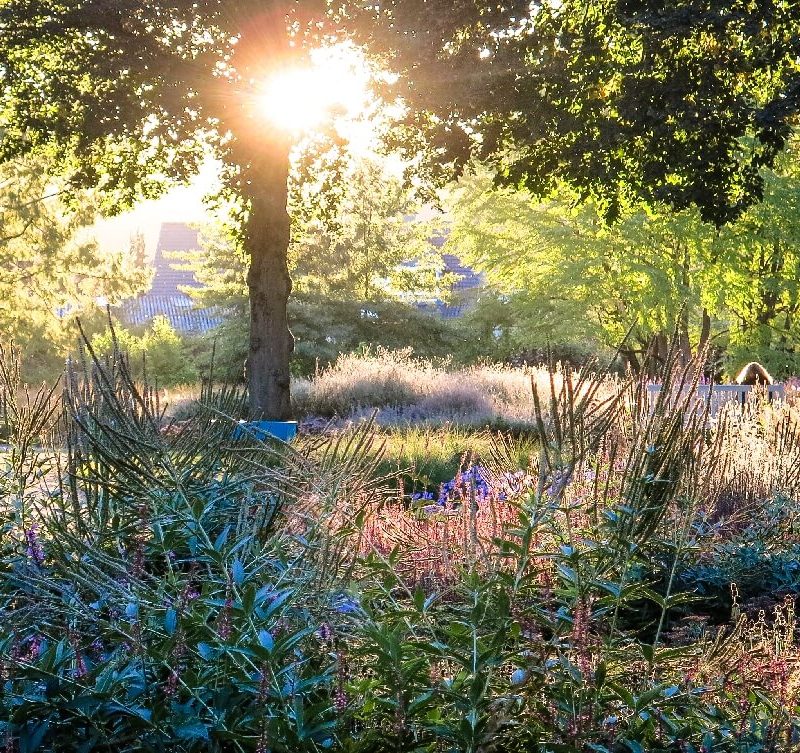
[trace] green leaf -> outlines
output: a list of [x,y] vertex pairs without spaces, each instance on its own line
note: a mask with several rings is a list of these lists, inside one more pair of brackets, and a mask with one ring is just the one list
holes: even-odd
[[200,642],[197,646],[198,653],[204,660],[209,661],[215,659],[220,655],[221,651],[204,642]]
[[260,604],[265,600],[269,599],[267,606],[260,606],[258,611],[260,619],[267,619],[277,611],[295,592],[291,589],[286,589],[277,593],[270,587],[265,587],[258,591],[256,598],[256,602]]
[[205,511],[205,503],[203,499],[197,499],[192,503],[191,508],[193,516],[195,521],[199,521],[202,517]]
[[622,590],[619,584],[607,580],[600,579],[593,581],[593,584],[609,593],[616,598],[620,597]]
[[578,584],[578,578],[576,573],[574,569],[562,563],[557,564],[557,569],[560,575],[571,584]]
[[27,723],[19,735],[19,747],[20,753],[33,753],[41,747],[48,732],[50,725],[48,720],[37,723]]
[[200,720],[192,720],[177,726],[174,729],[175,735],[177,739],[186,741],[209,740],[209,735],[207,726]]
[[233,561],[231,569],[231,573],[233,580],[236,585],[240,586],[244,583],[246,576],[246,572],[243,563],[238,558]]
[[660,686],[646,691],[636,698],[635,710],[640,711],[644,709],[648,706],[655,700],[663,696],[663,687]]
[[260,630],[258,637],[260,645],[268,651],[271,652],[274,648],[274,639],[270,632],[266,630]]
[[231,530],[231,526],[229,525],[224,528],[224,529],[217,537],[214,543],[214,549],[218,552],[222,551],[226,543]]
[[600,689],[605,681],[607,671],[607,666],[605,661],[601,661],[598,665],[595,674],[595,686]]
[[167,634],[171,636],[175,634],[178,620],[178,616],[176,610],[173,608],[169,608],[166,612],[164,620],[164,627]]

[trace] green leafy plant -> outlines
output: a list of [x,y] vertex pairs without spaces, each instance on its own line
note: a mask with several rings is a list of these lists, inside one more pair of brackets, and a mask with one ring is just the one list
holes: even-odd
[[381,493],[368,479],[372,461],[367,442],[347,436],[333,446],[298,448],[234,439],[235,422],[224,417],[241,407],[243,396],[235,391],[202,395],[202,410],[178,431],[164,431],[154,393],[137,388],[124,357],[117,350],[104,363],[93,359],[82,374],[70,373],[65,394],[67,467],[61,488],[35,518],[25,518],[24,539],[4,556],[2,658],[3,669],[2,733],[21,750],[79,748],[83,750],[315,750],[331,745],[336,721],[329,698],[334,666],[315,633],[326,612],[333,611],[333,590],[348,559],[328,530],[331,517],[340,513],[340,504]]
[[[380,437],[371,425],[287,444],[234,437],[244,398],[236,389],[203,390],[195,414],[179,426],[164,422],[155,392],[138,386],[118,349],[104,360],[91,353],[67,374],[53,490],[45,495],[35,469],[48,398],[4,407],[10,436],[27,461],[10,465],[3,486],[4,541],[0,554],[0,730],[10,751],[307,751],[453,753],[783,753],[796,746],[800,724],[800,683],[794,600],[787,599],[749,618],[734,591],[730,621],[716,628],[692,612],[699,602],[686,583],[714,524],[705,506],[729,484],[729,441],[736,431],[732,417],[712,424],[707,406],[693,396],[700,364],[679,365],[676,348],[658,398],[649,397],[644,380],[615,381],[611,392],[604,372],[555,373],[532,390],[534,441],[526,445],[527,482],[511,497],[477,494],[475,477],[468,477],[460,497],[421,510],[389,495]],[[519,445],[507,437],[496,440],[485,463],[487,481],[520,464]],[[797,445],[786,425],[777,445],[787,463]],[[795,530],[787,518],[771,543],[789,547]],[[19,476],[25,483],[25,516],[19,514]]]

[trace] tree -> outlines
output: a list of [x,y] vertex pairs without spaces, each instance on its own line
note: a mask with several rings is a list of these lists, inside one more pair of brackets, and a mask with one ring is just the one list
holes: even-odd
[[515,311],[505,333],[520,346],[529,347],[547,342],[581,344],[589,341],[616,348],[633,326],[622,353],[629,365],[639,371],[645,353],[655,357],[654,364],[663,356],[672,330],[678,322],[684,351],[689,357],[690,344],[710,335],[702,328],[707,319],[700,270],[716,232],[701,220],[695,210],[680,213],[644,211],[629,214],[610,226],[595,203],[576,204],[574,195],[563,188],[559,197],[542,202],[528,192],[515,189],[494,189],[491,175],[485,170],[468,173],[450,197],[451,229],[447,246],[485,273],[491,287],[508,297],[507,307]]
[[105,299],[111,302],[132,294],[145,283],[145,275],[134,270],[126,253],[103,253],[83,230],[95,220],[95,203],[89,195],[75,208],[64,206],[60,199],[62,187],[49,177],[49,164],[43,160],[28,159],[0,165],[0,329],[5,339],[16,341],[26,356],[26,366],[36,359],[38,368],[28,372],[30,376],[49,378],[51,370],[57,371],[74,339],[74,318],[97,309],[98,299]]
[[563,190],[561,198],[543,202],[524,191],[494,188],[491,175],[485,170],[470,171],[450,195],[452,229],[447,244],[485,272],[492,289],[507,297],[505,306],[494,306],[495,318],[518,349],[547,341],[580,343],[587,341],[615,347],[633,325],[622,353],[631,367],[639,369],[646,354],[656,363],[663,358],[676,323],[685,355],[711,340],[727,346],[728,373],[734,375],[745,362],[756,359],[766,364],[779,376],[797,371],[800,300],[800,183],[797,176],[796,138],[773,170],[765,171],[765,199],[719,231],[702,222],[697,212],[642,211],[630,213],[612,226],[604,222],[597,207],[587,203],[575,205],[574,196]]
[[447,276],[442,277],[443,263],[440,252],[430,243],[431,226],[415,217],[421,208],[403,185],[372,158],[357,160],[346,176],[346,186],[338,203],[338,215],[334,223],[317,213],[298,224],[290,253],[290,265],[297,290],[306,295],[318,295],[365,302],[396,299],[433,298],[444,297],[452,280]]
[[[443,356],[451,334],[445,325],[414,306],[418,303],[447,297],[454,276],[443,272],[443,260],[439,249],[430,242],[431,224],[415,215],[421,209],[398,179],[390,175],[372,158],[353,159],[347,171],[335,219],[313,206],[307,206],[300,194],[309,187],[292,184],[293,233],[289,253],[289,265],[294,291],[289,307],[289,320],[296,342],[293,357],[293,373],[309,373],[318,364],[333,361],[339,354],[361,346],[408,347],[418,335],[417,353]],[[201,234],[201,250],[180,254],[185,266],[192,269],[202,287],[186,290],[203,307],[218,307],[227,313],[223,336],[215,337],[218,351],[225,348],[224,361],[234,364],[232,376],[240,378],[246,354],[241,352],[241,316],[247,305],[246,260],[229,231],[223,226],[208,226]],[[426,338],[437,342],[421,342]]]
[[251,261],[248,277],[251,304],[250,391],[253,416],[288,417],[289,359],[292,343],[286,319],[286,303],[291,287],[286,264],[289,230],[286,200],[291,140],[288,134],[263,122],[256,104],[258,83],[297,58],[300,50],[290,44],[290,36],[304,36],[308,13],[319,18],[325,7],[311,0],[305,3],[223,2],[142,2],[138,0],[63,2],[48,0],[7,0],[0,4],[0,129],[0,162],[47,147],[65,166],[72,186],[97,186],[107,209],[118,210],[163,191],[165,180],[186,180],[196,169],[209,148],[225,161],[227,184],[240,200],[241,235]]
[[800,175],[798,171],[798,140],[795,136],[787,153],[783,155],[774,169],[766,172],[764,201],[749,209],[739,221],[723,229],[714,245],[707,283],[710,294],[710,303],[728,323],[728,352],[729,372],[734,375],[741,366],[753,359],[763,363],[777,377],[799,373],[800,355],[797,344],[800,340],[800,216]]
[[112,354],[117,347],[129,356],[132,376],[137,379],[146,379],[149,385],[161,388],[196,383],[198,375],[189,357],[187,346],[165,316],[156,316],[145,331],[139,336],[124,328],[117,328],[113,333],[107,329],[95,335],[90,342],[96,354],[103,356]]
[[[432,224],[416,216],[421,209],[399,179],[392,177],[372,158],[353,160],[345,175],[335,219],[297,197],[291,203],[293,221],[288,263],[296,294],[306,298],[324,298],[363,302],[390,300],[427,300],[446,296],[453,277],[443,272],[444,265],[440,251],[431,242]],[[201,249],[179,254],[185,266],[193,271],[201,286],[187,291],[201,306],[238,310],[247,298],[247,260],[236,243],[235,232],[223,224],[203,228],[201,235]]]
[[99,186],[111,206],[119,207],[160,191],[165,180],[187,179],[209,148],[225,163],[228,189],[239,199],[241,241],[249,259],[250,341],[250,407],[254,417],[286,418],[289,414],[289,362],[293,341],[287,325],[289,221],[286,207],[291,139],[278,128],[265,124],[254,102],[259,83],[272,72],[293,64],[309,44],[351,33],[375,55],[392,61],[409,114],[398,138],[410,153],[425,143],[428,173],[463,162],[474,152],[497,155],[505,180],[549,191],[555,174],[597,197],[612,218],[628,200],[668,201],[678,208],[698,204],[705,218],[723,223],[761,196],[760,166],[770,163],[786,141],[788,119],[799,107],[797,3],[769,0],[567,0],[560,2],[465,0],[445,5],[424,0],[329,3],[318,0],[178,0],[4,0],[0,5],[0,162],[47,147],[62,160],[74,184]]
[[771,164],[785,145],[800,104],[800,5],[784,0],[558,0],[531,3],[527,0],[461,0],[447,7],[424,0],[385,0],[372,6],[377,17],[391,20],[370,31],[376,49],[389,50],[393,66],[413,73],[397,82],[408,108],[403,137],[406,144],[421,140],[430,144],[428,169],[475,156],[495,159],[500,181],[544,196],[564,182],[577,189],[581,199],[594,198],[606,219],[615,219],[633,204],[667,204],[678,210],[698,206],[703,219],[719,226],[735,218],[763,196],[763,166]]

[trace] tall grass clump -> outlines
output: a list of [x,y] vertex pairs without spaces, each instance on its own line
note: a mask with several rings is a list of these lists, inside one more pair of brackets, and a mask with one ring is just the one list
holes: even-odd
[[[453,370],[447,364],[435,365],[429,361],[415,359],[409,351],[378,351],[372,354],[340,356],[336,363],[320,372],[313,379],[295,383],[294,390],[296,411],[303,415],[361,419],[377,409],[377,424],[387,426],[456,424],[471,427],[486,425],[509,426],[527,426],[532,422],[531,384],[544,385],[550,381],[550,371],[545,368],[532,369],[485,365]],[[568,370],[558,366],[553,377],[560,383]],[[613,385],[614,379],[608,376],[606,388]]]
[[[66,377],[58,489],[21,510],[18,488],[34,479],[15,453],[39,457],[32,440],[47,415],[43,402],[32,401],[30,410],[6,402],[5,418],[11,425],[13,467],[2,500],[7,534],[4,538],[0,611],[0,732],[7,750],[315,750],[332,744],[336,717],[330,699],[336,664],[314,633],[337,608],[339,576],[353,560],[337,542],[359,509],[378,494],[362,434],[345,435],[323,448],[274,446],[233,440],[231,414],[235,414],[243,397],[234,391],[202,395],[200,411],[178,432],[163,432],[155,396],[135,386],[124,358],[118,352],[102,362],[94,360]],[[6,389],[15,371],[12,366],[0,370]]]
[[[788,513],[774,552],[797,544],[794,516],[799,441],[792,411],[711,416],[693,396],[700,370],[671,362],[659,398],[648,400],[645,382],[613,380],[601,371],[537,373],[529,399],[530,431],[525,439],[482,435],[480,473],[466,460],[441,499],[413,501],[382,462],[383,439],[368,423],[338,434],[286,444],[233,440],[232,428],[243,398],[237,391],[204,389],[194,416],[179,426],[165,427],[155,394],[133,384],[124,357],[117,353],[102,362],[91,357],[66,379],[60,434],[49,452],[21,426],[9,431],[31,459],[46,453],[56,470],[16,480],[36,463],[15,466],[3,491],[4,544],[0,566],[0,731],[8,751],[309,751],[443,753],[789,753],[800,749],[800,678],[794,595],[785,589],[754,610],[734,581],[726,583],[730,601],[711,611],[702,565],[724,564],[720,548],[748,531],[741,511],[762,493]],[[746,476],[736,436],[782,458]],[[18,488],[33,502],[19,514]],[[5,409],[12,425],[25,412]]]

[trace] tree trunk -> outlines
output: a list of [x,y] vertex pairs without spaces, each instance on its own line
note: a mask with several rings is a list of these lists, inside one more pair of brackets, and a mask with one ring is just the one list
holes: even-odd
[[698,345],[698,353],[707,356],[707,348],[710,340],[711,330],[711,319],[707,309],[703,306],[701,316],[701,330]]
[[294,346],[294,340],[289,329],[287,305],[292,286],[288,268],[288,250],[290,239],[290,220],[287,209],[290,146],[288,140],[275,139],[262,147],[261,153],[252,166],[251,188],[249,192],[250,209],[246,227],[245,248],[251,258],[247,279],[250,303],[250,337],[247,373],[250,419],[286,420],[291,417],[290,390],[290,359]]
[[679,347],[680,361],[682,365],[688,364],[692,358],[692,352],[691,343],[689,335],[689,316],[687,308],[685,304],[679,318],[678,345]]
[[647,352],[645,362],[647,366],[647,371],[649,379],[659,379],[663,377],[663,369],[668,359],[670,347],[668,336],[663,332],[659,332],[651,337],[647,347]]
[[690,272],[691,258],[688,244],[683,244],[683,257],[681,271],[681,282],[684,301],[679,318],[679,337],[678,341],[682,364],[686,365],[692,360],[692,351],[689,333],[689,308],[691,297],[691,293],[690,282],[691,284]]
[[636,353],[637,352],[631,349],[625,348],[620,350],[620,354],[622,357],[627,369],[634,375],[638,375],[641,370],[641,366]]
[[[250,309],[250,342],[246,369],[249,394],[250,419],[285,420],[291,417],[290,390],[290,358],[295,344],[288,325],[287,305],[292,286],[288,270],[288,250],[290,238],[290,220],[287,209],[291,136],[276,125],[251,101],[257,90],[253,83],[277,74],[293,63],[298,52],[291,47],[288,32],[288,2],[265,3],[262,13],[242,12],[240,38],[231,63],[239,74],[238,88],[220,100],[223,108],[221,120],[234,137],[227,150],[234,177],[233,186],[242,198],[248,216],[242,231],[243,247],[250,261],[247,279]],[[279,108],[283,103],[275,102],[274,107]]]

